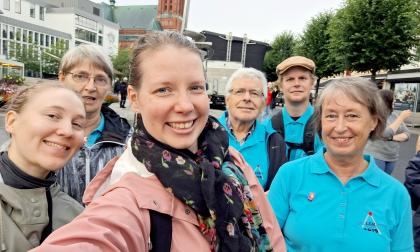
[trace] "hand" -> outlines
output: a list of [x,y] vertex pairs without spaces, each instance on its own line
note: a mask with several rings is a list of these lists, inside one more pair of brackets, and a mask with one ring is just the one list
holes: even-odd
[[404,120],[411,116],[412,115],[412,111],[410,110],[404,110],[402,111],[401,111],[400,115],[403,119]]

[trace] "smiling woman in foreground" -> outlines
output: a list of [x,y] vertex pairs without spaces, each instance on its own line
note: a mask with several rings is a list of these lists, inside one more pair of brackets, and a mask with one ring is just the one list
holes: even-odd
[[409,195],[401,183],[378,168],[372,156],[362,155],[367,141],[381,136],[387,118],[382,110],[383,106],[374,83],[361,78],[344,78],[335,80],[324,89],[316,105],[315,116],[316,126],[326,148],[311,156],[288,163],[282,166],[273,181],[268,196],[284,234],[288,251],[413,251],[412,221]]
[[[85,192],[84,200],[88,205],[85,211],[73,222],[54,233],[36,251],[149,251],[169,242],[169,251],[285,251],[285,244],[274,214],[255,175],[238,152],[228,147],[228,138],[226,132],[216,119],[209,115],[209,102],[205,87],[205,79],[200,52],[190,40],[175,32],[159,32],[143,35],[134,49],[131,67],[131,83],[128,89],[128,96],[133,110],[139,115],[132,138],[121,157],[110,162],[94,179]],[[165,215],[170,221],[156,227],[155,216]],[[166,230],[170,226],[169,237],[161,230]]]

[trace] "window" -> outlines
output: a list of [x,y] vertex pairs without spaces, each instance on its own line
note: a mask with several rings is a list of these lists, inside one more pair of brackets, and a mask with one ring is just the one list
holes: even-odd
[[34,34],[35,34],[34,40],[35,44],[39,44],[39,33],[35,32]]
[[3,50],[2,54],[7,56],[8,54],[8,45],[7,40],[3,40]]
[[28,40],[29,43],[32,43],[34,38],[33,36],[33,32],[31,31],[29,31]]
[[100,9],[99,8],[93,7],[93,14],[97,16],[100,16]]
[[45,18],[45,8],[41,6],[40,5],[39,12],[39,18],[40,20],[44,20]]
[[27,42],[27,30],[24,29],[22,34],[23,36],[22,35],[22,40],[23,42]]
[[55,45],[55,37],[53,36],[51,36],[51,46]]
[[45,42],[45,46],[49,47],[50,43],[50,36],[48,35],[46,35]]
[[6,10],[10,10],[10,0],[3,0],[3,8]]
[[8,26],[4,24],[2,26],[2,36],[3,38],[7,38],[8,36]]
[[103,24],[98,24],[98,33],[103,34],[103,30],[104,28]]
[[15,31],[15,27],[11,26],[9,26],[9,38],[10,40],[14,40]]
[[40,45],[43,46],[44,46],[44,34],[40,34]]
[[15,2],[15,13],[19,13],[20,15],[21,11],[21,0],[14,0]]
[[89,30],[79,29],[81,28],[76,28],[75,35],[76,38],[79,39],[91,42],[96,43],[96,33],[88,31]]
[[102,36],[98,36],[98,44],[102,46],[103,44],[103,37]]
[[35,18],[35,5],[31,3],[30,8],[30,17]]
[[22,32],[21,28],[16,28],[16,39],[17,41],[21,41],[21,36]]

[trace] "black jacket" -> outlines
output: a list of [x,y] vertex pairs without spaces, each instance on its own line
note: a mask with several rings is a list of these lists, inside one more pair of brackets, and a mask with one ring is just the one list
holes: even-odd
[[408,166],[405,173],[405,181],[404,185],[405,185],[409,193],[411,198],[412,208],[415,212],[413,219],[413,227],[414,243],[415,251],[420,252],[420,154],[416,154],[409,162]]
[[126,140],[130,131],[130,126],[128,122],[125,118],[121,118],[116,112],[106,106],[102,106],[101,111],[104,117],[105,121],[104,129],[101,136],[93,146],[89,147],[83,146],[66,165],[64,168],[57,173],[57,179],[63,191],[69,194],[73,198],[82,203],[83,194],[87,184],[91,181],[98,171],[104,167],[108,161],[122,153],[125,148]]

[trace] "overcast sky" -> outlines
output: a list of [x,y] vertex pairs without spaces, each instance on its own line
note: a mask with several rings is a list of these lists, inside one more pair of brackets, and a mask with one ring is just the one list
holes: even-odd
[[[291,31],[295,34],[302,34],[303,30],[311,18],[324,11],[330,10],[334,10],[342,6],[343,0],[238,0],[191,0],[190,4],[189,17],[187,29],[198,32],[206,30],[225,34],[231,32],[235,36],[241,37],[246,33],[250,39],[268,42],[272,42],[276,35],[284,31]],[[157,4],[158,0],[116,0],[116,5],[128,5]],[[109,0],[92,0],[95,2],[104,2],[109,3]]]

